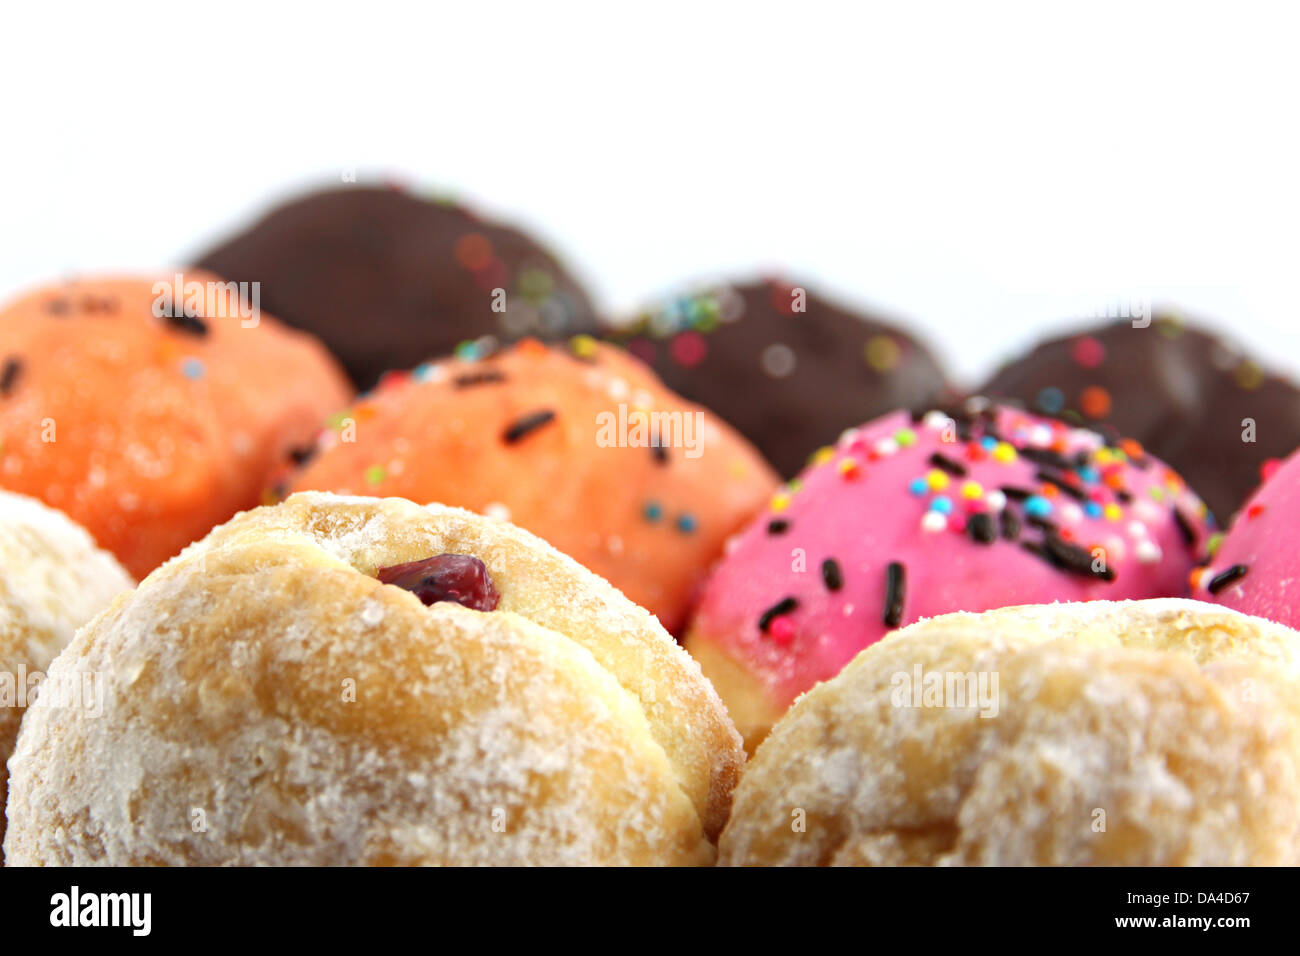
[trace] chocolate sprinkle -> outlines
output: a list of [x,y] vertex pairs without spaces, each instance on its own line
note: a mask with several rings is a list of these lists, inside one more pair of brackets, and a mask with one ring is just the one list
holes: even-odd
[[1000,489],[1009,500],[1024,501],[1031,497],[1033,493],[1029,490],[1013,486],[1002,486]]
[[1186,516],[1180,508],[1176,507],[1172,509],[1174,519],[1185,543],[1190,547],[1195,545],[1196,539],[1196,530],[1190,519]]
[[759,623],[760,632],[767,633],[771,623],[776,618],[790,613],[798,607],[798,601],[793,597],[786,597],[768,609],[760,616]]
[[1210,594],[1216,594],[1245,576],[1249,570],[1248,566],[1241,564],[1236,564],[1215,575],[1207,585]]
[[556,418],[556,411],[548,409],[543,409],[525,415],[518,419],[506,429],[502,439],[508,444],[513,444],[519,441],[535,430],[544,426]]
[[652,439],[650,445],[651,454],[657,464],[665,466],[668,462],[668,455],[666,447],[661,444],[660,436],[656,433]]
[[767,528],[768,534],[773,535],[783,534],[790,528],[790,522],[785,519],[773,519],[768,524]]
[[456,388],[464,388],[483,384],[498,383],[506,381],[507,377],[502,371],[494,369],[486,369],[486,370],[464,373],[455,377],[452,384]]
[[900,562],[894,561],[888,564],[886,570],[886,588],[883,621],[887,627],[897,627],[902,620],[906,586],[904,566]]
[[1021,524],[1017,515],[1008,509],[1004,509],[1000,514],[1000,529],[1003,538],[1007,540],[1015,540],[1019,537],[1021,530]]
[[5,359],[3,367],[0,371],[0,396],[6,396],[10,394],[23,368],[22,360],[14,355]]
[[298,447],[291,448],[288,453],[290,459],[294,465],[300,467],[304,465],[317,455],[317,446],[313,444]]
[[998,533],[991,517],[985,513],[976,513],[971,516],[967,523],[967,530],[971,538],[978,543],[985,544],[991,544],[997,539]]
[[823,580],[828,590],[834,592],[841,590],[843,583],[842,571],[837,561],[833,558],[827,558],[822,562],[821,569]]
[[1060,471],[1068,471],[1072,468],[1070,460],[1061,454],[1050,449],[1031,446],[1017,448],[1020,456],[1038,464],[1051,466]]
[[1022,542],[1022,547],[1061,570],[1082,576],[1110,582],[1114,581],[1116,576],[1114,570],[1108,566],[1099,571],[1093,568],[1093,559],[1090,552],[1079,546],[1064,540],[1054,533],[1049,532],[1041,545],[1031,542]]
[[1040,481],[1051,484],[1074,499],[1080,501],[1086,500],[1086,495],[1081,489],[1074,485],[1072,478],[1065,474],[1056,474],[1043,470],[1039,470],[1034,477]]
[[966,467],[961,463],[938,452],[934,452],[929,459],[930,464],[954,477],[963,477],[968,473]]
[[192,316],[181,312],[167,315],[166,320],[167,324],[175,330],[202,338],[207,336],[209,332],[209,327],[203,319],[197,316]]

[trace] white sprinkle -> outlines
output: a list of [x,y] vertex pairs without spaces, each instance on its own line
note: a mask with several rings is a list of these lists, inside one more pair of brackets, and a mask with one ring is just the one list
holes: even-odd
[[1149,539],[1145,539],[1137,543],[1135,551],[1137,558],[1141,563],[1146,564],[1156,563],[1162,559],[1162,552],[1159,546]]
[[945,516],[935,511],[927,511],[921,520],[921,526],[924,531],[932,533],[943,531],[947,526],[947,520]]

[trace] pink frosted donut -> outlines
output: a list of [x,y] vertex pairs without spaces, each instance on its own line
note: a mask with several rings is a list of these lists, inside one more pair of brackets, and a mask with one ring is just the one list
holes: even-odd
[[766,511],[737,537],[707,583],[685,641],[727,703],[751,750],[800,692],[836,675],[851,658],[891,630],[934,615],[1023,604],[1181,595],[1209,532],[1207,508],[1174,471],[1127,440],[1112,448],[1096,433],[975,400],[955,418],[933,411],[917,422],[901,411],[845,433],[835,447],[820,449],[805,472],[775,495]]
[[1265,467],[1266,480],[1238,512],[1229,531],[1219,541],[1216,535],[1210,542],[1211,563],[1193,571],[1190,577],[1192,596],[1297,628],[1300,624],[1300,554],[1295,541],[1296,528],[1300,525],[1300,450],[1279,464],[1275,461]]

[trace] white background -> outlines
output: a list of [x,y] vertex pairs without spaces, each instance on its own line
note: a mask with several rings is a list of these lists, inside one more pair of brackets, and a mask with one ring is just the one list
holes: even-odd
[[700,4],[389,5],[369,1],[285,9],[264,3],[122,5],[7,4],[0,25],[0,297],[69,271],[148,270],[180,263],[292,188],[339,180],[349,167],[452,192],[537,230],[574,263],[608,311],[625,310],[692,279],[782,268],[841,297],[912,321],[967,381],[1049,329],[1131,297],[1178,304],[1264,353],[1274,364],[1300,371],[1300,330],[1294,286],[1300,224],[1299,68],[1296,21],[1273,7],[1118,4],[908,5],[902,10],[804,3],[724,8]]

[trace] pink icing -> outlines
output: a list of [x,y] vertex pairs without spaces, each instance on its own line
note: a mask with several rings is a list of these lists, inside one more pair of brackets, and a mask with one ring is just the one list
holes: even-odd
[[[1300,451],[1292,454],[1240,510],[1208,567],[1196,572],[1193,596],[1293,627],[1300,627],[1300,551],[1295,540],[1296,530],[1300,525],[1300,455]],[[1238,564],[1246,570],[1242,577],[1232,570]]]
[[[818,682],[834,676],[852,657],[892,629],[885,624],[887,567],[896,561],[902,567],[905,589],[898,626],[954,610],[977,611],[1018,604],[1181,595],[1207,535],[1207,509],[1176,473],[1131,442],[1109,448],[1098,434],[1008,409],[996,409],[957,429],[953,420],[934,412],[915,424],[907,413],[894,413],[844,435],[835,448],[820,450],[813,463],[736,539],[704,589],[690,639],[713,641],[756,676],[780,706]],[[1088,549],[1066,555],[1084,565],[1084,573],[1064,569],[1022,545],[1045,542],[1046,532],[1026,520],[1027,509],[1056,524],[1059,541]],[[1001,536],[1002,511],[1015,515],[1021,526],[1016,541]],[[930,462],[936,452],[966,471],[957,476]],[[990,526],[999,532],[991,544],[975,541],[975,529],[987,537]],[[951,514],[942,514],[940,497],[951,503]],[[1021,501],[1016,490],[1032,492],[1035,498]],[[1070,483],[1082,501],[1060,489]],[[1112,573],[1113,581],[1093,575]]]

